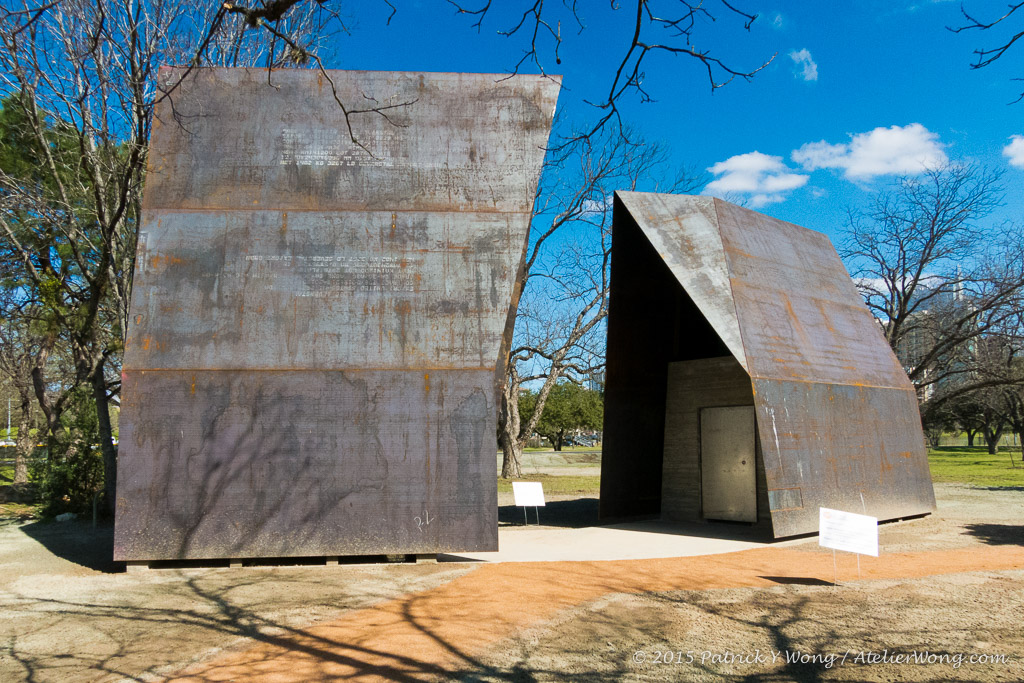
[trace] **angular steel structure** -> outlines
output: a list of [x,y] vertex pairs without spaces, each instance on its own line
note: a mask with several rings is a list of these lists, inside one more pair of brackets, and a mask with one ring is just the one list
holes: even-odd
[[512,331],[511,296],[526,244],[531,211],[559,88],[556,78],[470,74],[331,72],[326,76],[313,70],[163,69],[163,87],[182,81],[158,107],[153,129],[124,368],[114,559],[130,561],[496,550],[495,389]]
[[[930,513],[935,505],[915,392],[826,236],[713,198],[624,192],[615,195],[601,495],[601,517],[659,516],[684,520],[727,519],[754,521],[778,538],[817,531],[819,506],[869,514],[884,520]],[[741,448],[723,436],[717,423],[730,418],[724,407],[752,405],[757,443]],[[732,476],[737,483],[735,492],[726,484]],[[756,489],[748,484],[756,469]]]

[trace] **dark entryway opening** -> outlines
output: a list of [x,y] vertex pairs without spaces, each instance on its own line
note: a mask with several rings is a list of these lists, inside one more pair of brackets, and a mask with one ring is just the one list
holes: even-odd
[[609,305],[604,434],[601,477],[600,519],[658,518],[661,513],[662,480],[668,367],[671,362],[731,356],[731,352],[673,275],[635,221],[616,197],[613,229],[611,270],[611,296]]

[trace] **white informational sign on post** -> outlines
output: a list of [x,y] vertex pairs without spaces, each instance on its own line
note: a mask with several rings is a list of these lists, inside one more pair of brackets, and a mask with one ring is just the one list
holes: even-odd
[[878,557],[878,520],[874,517],[825,508],[819,508],[819,545],[828,548]]
[[542,483],[538,482],[512,482],[515,505],[523,507],[524,513],[524,525],[528,523],[528,518],[526,512],[526,507],[534,507],[538,525],[539,525],[539,507],[545,506]]
[[542,483],[538,482],[512,482],[515,506],[530,507],[540,507],[545,505]]

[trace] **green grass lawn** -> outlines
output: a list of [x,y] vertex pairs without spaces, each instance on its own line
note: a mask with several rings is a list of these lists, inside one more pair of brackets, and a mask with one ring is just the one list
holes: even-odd
[[944,447],[929,450],[929,461],[933,482],[959,482],[976,486],[995,487],[1024,487],[1024,465],[1021,461],[1021,453],[1019,449],[1010,451],[1004,449],[994,455],[990,455],[984,447]]
[[13,482],[14,470],[13,464],[4,463],[0,465],[0,518],[19,518],[26,519],[32,517],[35,509],[33,505],[7,501],[6,490],[9,485]]
[[[600,476],[550,475],[544,474],[525,474],[521,481],[542,482],[545,495],[561,495],[576,494],[595,497],[599,496],[600,482]],[[512,493],[512,481],[498,478],[498,491]]]
[[[564,446],[560,452],[582,452],[587,453],[596,452],[600,452],[600,446]],[[530,453],[537,452],[555,452],[552,447],[548,446],[549,447],[527,447],[522,450]]]
[[[929,450],[929,461],[933,482],[954,482],[985,487],[1024,487],[1024,465],[1021,461],[1020,449],[1009,450],[1003,449],[995,455],[989,455],[984,447],[944,447]],[[543,483],[545,493],[551,495],[564,495],[599,496],[600,477],[595,475],[589,476],[534,474],[526,473],[524,481],[538,481]],[[511,492],[511,481],[498,478],[498,492]],[[595,458],[593,464],[600,464]],[[569,461],[576,459],[570,455]]]

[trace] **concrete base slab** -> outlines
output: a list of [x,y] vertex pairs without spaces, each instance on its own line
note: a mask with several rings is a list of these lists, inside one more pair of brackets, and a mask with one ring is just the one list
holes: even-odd
[[[499,529],[499,550],[495,552],[477,552],[438,555],[438,562],[474,561],[497,562],[592,561],[664,558],[716,554],[780,544],[771,542],[748,527],[711,525],[680,525],[657,521],[649,521],[570,529],[546,527],[503,527]],[[807,539],[782,542],[782,544],[801,543]]]

